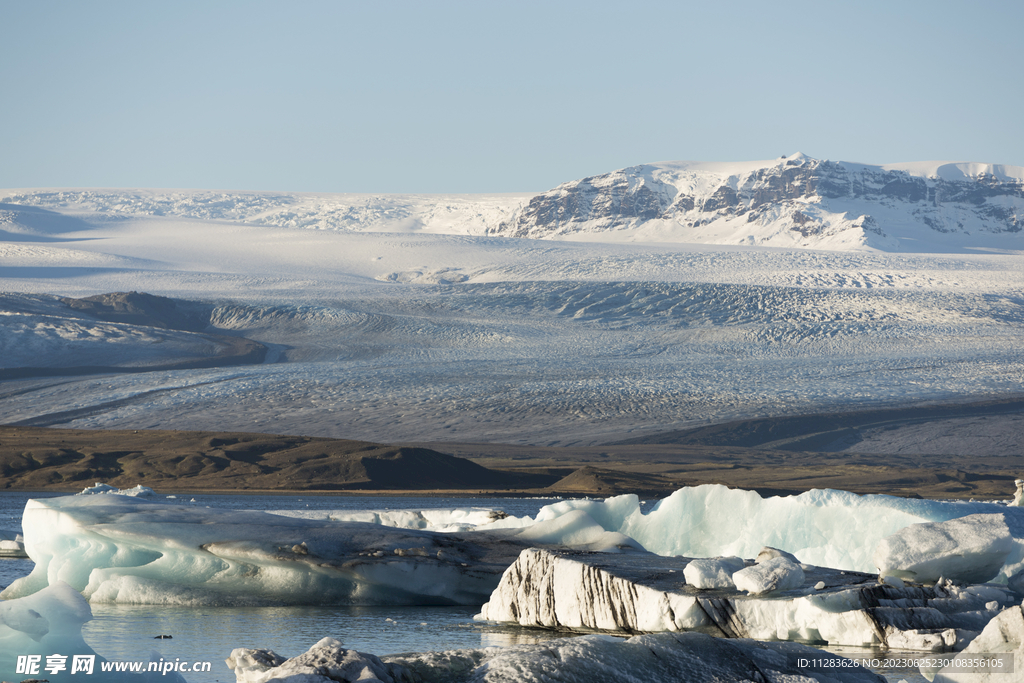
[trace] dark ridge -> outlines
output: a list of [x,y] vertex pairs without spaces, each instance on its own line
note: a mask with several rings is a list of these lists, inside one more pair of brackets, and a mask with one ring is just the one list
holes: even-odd
[[426,448],[398,447],[352,440],[249,433],[225,433],[158,430],[77,430],[0,426],[0,489],[77,491],[99,480],[122,489],[140,484],[165,490],[235,490],[326,491],[399,489],[406,490],[496,490],[542,488],[559,479],[556,475],[495,471],[467,460]]
[[856,430],[928,422],[947,418],[1024,413],[1024,398],[1015,397],[1004,399],[966,403],[934,404],[910,407],[877,409],[839,413],[826,413],[798,416],[741,420],[690,429],[664,432],[617,442],[613,445],[670,444],[684,446],[740,447],[798,451],[829,450],[829,446],[841,440],[848,444],[860,441]]
[[[216,333],[210,326],[210,319],[213,309],[212,305],[131,291],[103,294],[79,299],[63,297],[58,299],[76,313],[78,318],[86,317],[113,323],[180,331],[195,334],[215,344],[219,350],[214,356],[191,356],[165,359],[151,364],[126,366],[117,365],[29,366],[0,368],[0,380],[43,377],[122,373],[137,373],[257,364],[265,361],[268,350],[263,344],[243,337]],[[54,423],[46,419],[50,416],[41,416],[40,420],[29,420],[23,424],[43,426]]]
[[63,297],[59,300],[75,310],[104,321],[196,332],[202,331],[208,327],[213,306],[178,300],[146,293],[133,291],[109,293],[77,299]]

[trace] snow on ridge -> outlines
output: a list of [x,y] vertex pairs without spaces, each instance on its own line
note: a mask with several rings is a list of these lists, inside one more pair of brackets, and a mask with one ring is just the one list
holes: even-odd
[[[566,182],[539,194],[426,195],[422,194],[354,194],[135,189],[45,189],[0,191],[0,228],[7,224],[13,233],[39,232],[28,225],[65,226],[65,232],[88,227],[79,217],[103,222],[127,218],[172,218],[330,231],[422,233],[607,242],[651,242],[717,244],[854,251],[940,251],[974,248],[1016,249],[1024,214],[1024,167],[979,162],[925,161],[876,165],[814,158],[799,152],[769,160],[721,162],[669,161],[641,164]],[[18,217],[18,205],[38,209]]]
[[839,250],[919,251],[979,248],[1018,248],[1024,217],[1024,168],[992,164],[949,162],[873,165],[815,159],[799,153],[769,161],[708,163],[668,161],[634,166],[568,182],[533,198],[509,220],[492,229],[489,234],[540,239],[683,242]]
[[157,189],[69,189],[0,190],[0,202],[9,207],[22,206],[46,208],[58,214],[77,214],[102,220],[147,217],[183,218],[197,220],[226,221],[279,227],[333,230],[410,232],[414,231],[456,234],[481,234],[487,224],[499,222],[529,198],[529,194],[460,194],[442,195],[363,193],[313,193]]
[[[837,160],[833,162],[851,170],[902,171],[911,176],[926,178],[939,178],[950,181],[971,181],[984,176],[991,176],[1002,182],[1024,182],[1024,167],[1002,164],[947,160],[932,160],[876,164]],[[831,160],[813,157],[798,152],[773,159],[763,160],[723,162],[669,160],[649,163],[638,166],[669,172],[699,172],[713,174],[723,177],[740,176],[764,169],[776,168],[808,162],[830,162]],[[615,170],[621,171],[634,166]]]
[[1002,182],[1024,182],[1024,167],[998,164],[971,162],[941,161],[922,161],[887,164],[877,167],[883,170],[903,171],[912,176],[928,178],[939,178],[950,181],[968,181],[987,176],[993,177]]
[[[879,164],[818,158],[798,152],[766,160],[730,161],[664,160],[625,167],[609,172],[615,173],[642,168],[652,175],[694,173],[713,175],[723,179],[736,178],[759,171],[809,163],[833,163],[852,171],[873,171],[877,172],[902,171],[911,176],[952,181],[972,181],[985,176],[993,177],[1002,182],[1024,182],[1024,167],[1004,164],[948,160],[928,160]],[[561,184],[567,185],[580,181],[574,180]]]

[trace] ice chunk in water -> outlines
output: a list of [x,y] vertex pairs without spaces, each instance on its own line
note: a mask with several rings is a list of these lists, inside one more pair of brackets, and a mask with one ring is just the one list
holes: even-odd
[[885,683],[885,679],[861,667],[839,665],[823,674],[799,665],[799,659],[819,659],[826,654],[809,646],[792,643],[764,643],[751,640],[726,640],[696,633],[667,633],[623,639],[599,634],[551,641],[544,644],[385,656],[380,657],[345,649],[339,641],[326,637],[300,656],[281,662],[282,658],[267,650],[234,649],[226,663],[234,670],[237,683],[270,683],[274,681],[300,683],[330,683],[335,682],[390,683],[415,680],[424,683],[450,683],[457,680],[484,683],[595,683],[634,681],[649,683],[719,683],[723,681],[787,681],[806,683]]

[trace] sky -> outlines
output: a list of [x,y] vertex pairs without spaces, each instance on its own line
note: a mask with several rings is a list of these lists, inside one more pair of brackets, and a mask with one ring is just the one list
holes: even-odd
[[0,52],[0,188],[121,187],[326,192],[433,193],[540,192],[563,182],[636,164],[667,160],[729,161],[770,159],[800,151],[813,157],[869,163],[936,160],[988,162],[1024,166],[1022,43],[1024,4],[1016,0],[968,3],[927,0],[839,2],[632,2],[288,1],[149,2],[0,0],[3,31]]

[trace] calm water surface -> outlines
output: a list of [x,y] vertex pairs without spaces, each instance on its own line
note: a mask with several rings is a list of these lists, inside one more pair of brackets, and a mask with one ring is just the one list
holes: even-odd
[[[324,636],[335,637],[351,648],[378,655],[536,643],[572,634],[473,621],[479,607],[230,607],[210,608],[108,605],[92,605],[94,619],[83,627],[84,639],[107,660],[181,659],[214,663],[210,674],[188,674],[189,683],[234,682],[234,677],[223,662],[235,647],[267,648],[285,656],[299,655]],[[174,504],[214,508],[261,510],[292,509],[351,510],[378,509],[449,509],[463,507],[482,507],[502,510],[513,516],[535,515],[541,507],[558,499],[512,498],[461,498],[281,495],[218,495],[180,494],[174,499],[157,498]],[[27,499],[49,497],[56,494],[0,492],[0,529],[20,530],[21,516]],[[0,587],[30,572],[34,564],[29,560],[0,560]],[[880,671],[890,682],[926,683],[917,671]],[[870,656],[873,651],[839,647],[833,651],[848,656]],[[171,635],[171,639],[154,639],[161,635]],[[643,505],[645,512],[653,502]]]

